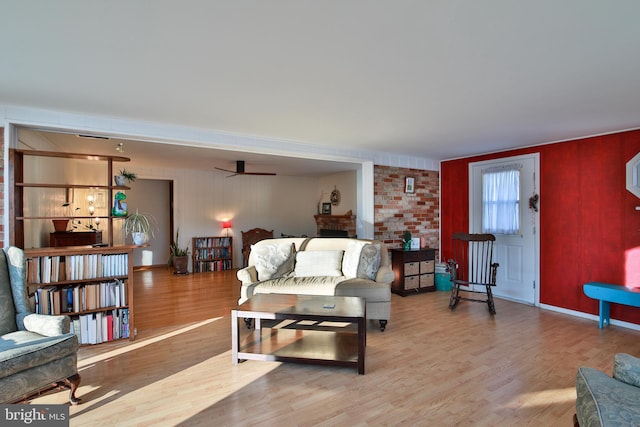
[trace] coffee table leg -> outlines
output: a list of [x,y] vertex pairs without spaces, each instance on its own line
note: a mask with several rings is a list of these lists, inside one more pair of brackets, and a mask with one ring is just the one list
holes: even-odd
[[232,361],[233,365],[238,365],[239,338],[239,327],[237,311],[232,309],[231,314],[231,324],[232,346]]
[[358,321],[358,374],[365,375],[365,360],[366,338],[366,318],[359,318]]

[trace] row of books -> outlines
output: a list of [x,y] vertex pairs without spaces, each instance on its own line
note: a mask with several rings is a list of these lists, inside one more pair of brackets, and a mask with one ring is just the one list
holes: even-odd
[[230,252],[229,248],[211,248],[207,249],[198,249],[193,252],[197,260],[201,259],[205,260],[209,259],[226,258],[230,258]]
[[57,314],[75,313],[83,311],[112,307],[121,307],[127,305],[127,287],[126,282],[117,279],[112,281],[72,286],[66,286],[61,288],[54,286],[41,287],[36,290],[34,294],[34,308],[36,313],[41,314]]
[[214,260],[216,261],[196,262],[193,267],[195,272],[210,272],[215,271],[228,270],[232,269],[232,260]]
[[231,237],[212,237],[208,238],[195,238],[195,246],[193,249],[203,248],[218,247],[229,247],[231,244]]
[[130,333],[129,324],[129,309],[123,308],[106,311],[80,315],[72,319],[71,326],[71,332],[76,334],[80,344],[97,344],[124,338],[129,338]]
[[128,253],[121,254],[98,254],[55,256],[44,256],[34,258],[33,262],[28,263],[28,282],[37,284],[54,283],[69,280],[84,280],[104,277],[125,276],[128,274]]

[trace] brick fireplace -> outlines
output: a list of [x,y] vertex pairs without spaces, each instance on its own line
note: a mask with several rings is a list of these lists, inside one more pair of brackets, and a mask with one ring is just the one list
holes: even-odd
[[[356,216],[349,211],[343,215],[314,215],[317,226],[317,236],[328,235],[336,236],[342,234],[337,232],[346,232],[346,236],[351,237],[357,237],[356,226]],[[321,230],[327,230],[323,233]]]

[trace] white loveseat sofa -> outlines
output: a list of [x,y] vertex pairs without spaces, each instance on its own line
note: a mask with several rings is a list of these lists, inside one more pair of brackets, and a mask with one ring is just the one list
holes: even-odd
[[372,240],[343,238],[278,238],[263,240],[253,245],[249,257],[248,266],[238,271],[237,276],[242,283],[239,304],[243,303],[256,294],[266,294],[270,293],[316,295],[354,296],[366,299],[366,311],[368,319],[379,320],[381,330],[384,331],[390,317],[391,285],[395,275],[391,269],[387,248],[382,242]]

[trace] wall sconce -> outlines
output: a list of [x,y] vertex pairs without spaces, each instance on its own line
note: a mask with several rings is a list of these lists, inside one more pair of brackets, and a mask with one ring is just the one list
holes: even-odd
[[222,224],[222,228],[226,230],[226,235],[228,238],[229,234],[229,229],[232,228],[232,222],[230,221],[224,221]]

